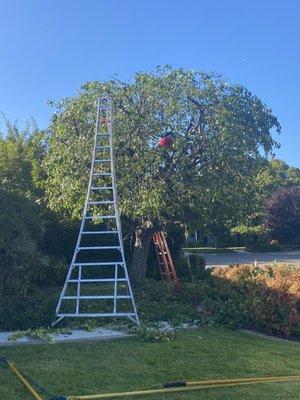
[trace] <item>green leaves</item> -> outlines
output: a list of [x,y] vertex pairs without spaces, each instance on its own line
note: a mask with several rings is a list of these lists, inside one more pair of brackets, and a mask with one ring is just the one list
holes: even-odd
[[[243,200],[251,190],[251,182],[263,163],[264,159],[276,144],[271,134],[272,129],[280,133],[280,125],[269,109],[246,89],[241,86],[229,84],[217,75],[179,69],[175,70],[168,66],[159,68],[153,73],[138,72],[130,83],[115,79],[105,82],[86,82],[74,98],[63,99],[55,105],[55,112],[47,133],[47,152],[43,165],[46,175],[44,186],[48,201],[51,208],[73,218],[80,218],[87,184],[95,120],[95,100],[105,92],[113,98],[114,112],[113,130],[118,190],[122,213],[141,224],[144,220],[178,221],[201,225],[208,229],[214,224],[230,224],[237,222],[250,206]],[[169,130],[174,133],[173,147],[163,150],[157,147],[158,139]]]

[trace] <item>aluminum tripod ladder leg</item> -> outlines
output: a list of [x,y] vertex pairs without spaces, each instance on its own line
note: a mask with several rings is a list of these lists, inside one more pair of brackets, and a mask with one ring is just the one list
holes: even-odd
[[117,193],[113,154],[112,135],[112,98],[104,97],[98,100],[97,107],[97,116],[95,132],[93,153],[88,188],[81,225],[76,246],[70,266],[56,309],[56,320],[53,325],[57,324],[60,320],[66,317],[76,318],[81,317],[126,317],[139,324],[138,316],[125,261]]

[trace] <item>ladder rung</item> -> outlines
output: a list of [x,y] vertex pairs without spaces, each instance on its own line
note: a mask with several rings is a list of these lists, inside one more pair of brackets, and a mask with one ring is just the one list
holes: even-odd
[[91,175],[96,176],[111,176],[112,175],[111,172],[103,172],[101,173],[94,173]]
[[132,316],[136,317],[136,313],[118,313],[120,312],[112,313],[82,313],[78,312],[80,313],[57,313],[57,317],[74,317],[78,316],[83,317],[110,317],[117,316],[121,317]]
[[114,219],[117,217],[114,215],[107,215],[103,216],[97,215],[99,216],[95,215],[97,216],[89,216],[84,218],[87,219]]
[[124,263],[122,262],[84,262],[80,263],[73,263],[72,266],[106,266],[110,265],[111,266],[120,265],[124,265]]
[[102,150],[106,149],[110,149],[110,146],[98,146],[97,145],[96,150],[104,149]]
[[106,295],[98,296],[100,295],[96,295],[92,296],[63,296],[60,298],[69,300],[76,299],[86,299],[90,300],[95,299],[115,299],[113,298],[120,299],[127,299],[132,297],[129,295],[115,295],[117,296],[110,295]]
[[97,136],[110,136],[110,134],[108,133],[101,133],[97,134]]
[[98,282],[124,282],[128,280],[125,278],[119,278],[115,280],[116,279],[110,278],[105,278],[103,279],[80,279],[82,280],[75,279],[71,279],[67,281],[73,283],[79,282],[81,283]]
[[114,188],[110,186],[104,186],[102,187],[91,187],[91,190],[111,190]]
[[110,201],[90,201],[87,203],[93,205],[110,204],[114,204],[114,201],[108,200]]
[[93,246],[95,247],[89,246],[86,246],[82,247],[78,247],[77,250],[103,250],[107,249],[109,250],[113,249],[117,249],[119,250],[122,248],[119,246]]
[[116,230],[112,231],[83,231],[82,234],[115,234],[119,232]]
[[94,159],[94,163],[111,162],[111,160],[109,159],[96,159],[95,161]]

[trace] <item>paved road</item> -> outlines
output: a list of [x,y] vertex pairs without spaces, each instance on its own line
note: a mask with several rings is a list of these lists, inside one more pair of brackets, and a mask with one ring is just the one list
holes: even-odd
[[203,254],[206,261],[206,266],[223,266],[235,264],[253,264],[256,259],[258,264],[262,264],[274,262],[274,261],[282,263],[300,264],[300,251],[291,251],[287,252],[261,253],[254,253],[242,252],[236,253],[214,254]]

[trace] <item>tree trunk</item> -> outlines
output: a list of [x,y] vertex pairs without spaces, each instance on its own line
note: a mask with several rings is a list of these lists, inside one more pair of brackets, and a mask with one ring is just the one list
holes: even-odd
[[153,234],[161,229],[160,225],[153,226],[153,224],[148,223],[146,227],[138,227],[135,231],[135,241],[133,255],[131,265],[131,277],[133,285],[136,286],[145,278],[146,273],[147,261],[149,249]]

